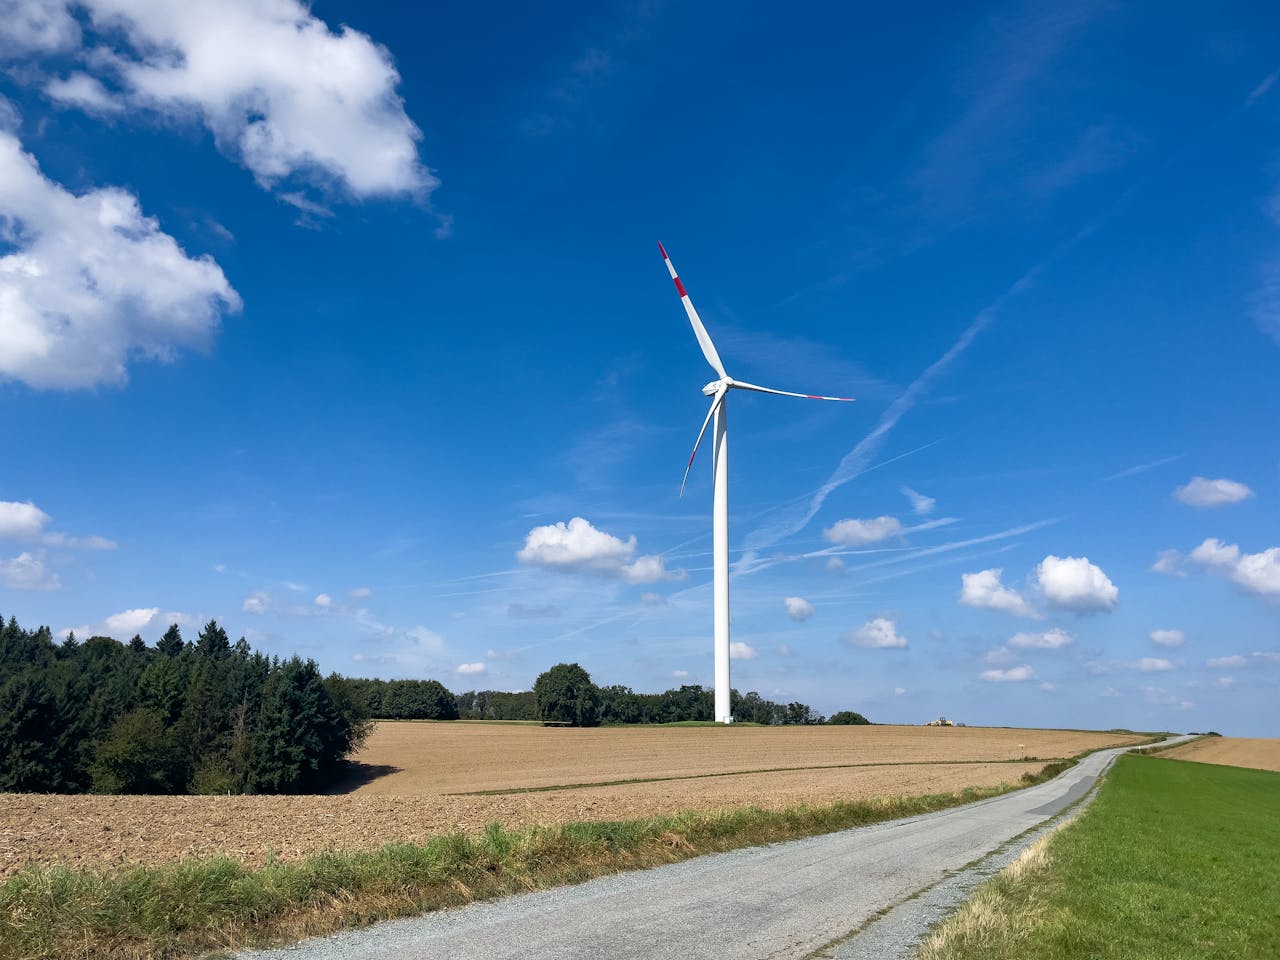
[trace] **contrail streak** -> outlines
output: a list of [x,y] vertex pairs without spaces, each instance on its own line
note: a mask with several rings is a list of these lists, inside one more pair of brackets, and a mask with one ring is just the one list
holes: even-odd
[[866,472],[870,462],[901,418],[915,406],[933,383],[992,321],[1006,302],[1027,288],[1048,260],[1046,259],[1013,284],[991,304],[980,312],[951,347],[922,373],[895,399],[874,427],[840,462],[829,478],[810,498],[808,504],[749,534],[746,539],[746,554],[737,562],[749,565],[756,553],[803,529],[819,511],[830,494],[840,487]]

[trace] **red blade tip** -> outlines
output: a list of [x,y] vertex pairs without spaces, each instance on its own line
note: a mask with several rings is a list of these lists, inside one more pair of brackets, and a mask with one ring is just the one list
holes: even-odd
[[659,249],[664,260],[669,259],[667,253],[664,248],[662,243],[659,241],[658,243]]

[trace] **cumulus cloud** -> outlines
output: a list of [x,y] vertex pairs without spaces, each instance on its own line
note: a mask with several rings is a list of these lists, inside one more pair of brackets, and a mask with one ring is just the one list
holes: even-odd
[[846,636],[846,641],[858,647],[876,649],[903,648],[908,647],[908,640],[897,632],[896,620],[886,617],[877,617],[869,621],[861,627]]
[[518,560],[527,564],[562,571],[591,572],[636,584],[681,579],[685,575],[683,571],[668,571],[661,555],[647,555],[636,557],[636,539],[634,535],[625,541],[598,529],[582,517],[574,517],[570,521],[535,527],[527,534],[525,546],[515,554]]
[[14,55],[61,50],[78,44],[81,34],[79,26],[62,0],[4,0],[0,5],[0,14],[3,18],[3,28],[0,32],[0,53]]
[[1101,569],[1084,557],[1069,557],[1061,558],[1051,555],[1045,557],[1035,571],[1034,578],[1047,602],[1056,607],[1082,613],[1112,610],[1118,602],[1118,589]]
[[743,642],[735,642],[730,643],[730,656],[731,660],[749,660],[757,657],[758,653],[754,648]]
[[1186,485],[1176,488],[1173,493],[1174,497],[1186,505],[1198,507],[1212,507],[1237,503],[1254,496],[1253,492],[1247,485],[1228,479],[1212,479],[1196,476]]
[[844,561],[839,557],[829,557],[825,565],[827,570],[834,573],[840,573],[844,571],[845,567]]
[[907,497],[915,514],[923,516],[932,513],[936,505],[936,499],[931,497],[926,496],[906,486],[902,486],[900,489],[903,495]]
[[984,671],[979,675],[979,679],[989,682],[1023,682],[1034,678],[1034,670],[1028,665],[1025,664],[1005,669],[992,669]]
[[50,516],[31,502],[0,501],[0,539],[9,539],[23,541],[34,541],[46,546],[93,549],[115,549],[115,542],[99,536],[76,537],[60,532],[46,530],[47,525],[53,520]]
[[152,631],[154,635],[158,635],[161,627],[173,624],[188,626],[196,625],[197,619],[191,615],[175,611],[164,612],[158,607],[125,610],[108,616],[98,624],[85,624],[61,630],[60,635],[65,636],[71,632],[82,638],[90,636],[101,635],[124,641],[136,634]]
[[1041,633],[1019,633],[1013,636],[1008,642],[1009,646],[1020,648],[1049,649],[1059,649],[1074,643],[1074,636],[1066,631],[1059,628],[1055,628]]
[[1280,597],[1280,547],[1272,547],[1255,554],[1244,554],[1237,545],[1224,543],[1216,538],[1207,538],[1189,554],[1189,559],[1200,564],[1227,574],[1240,586],[1251,592],[1270,597]]
[[18,380],[33,387],[71,389],[127,382],[127,363],[136,358],[171,360],[180,348],[201,348],[209,342],[223,312],[239,309],[240,301],[219,267],[210,257],[189,258],[172,237],[160,230],[157,221],[144,215],[134,195],[120,188],[99,188],[77,196],[44,177],[12,133],[0,131],[0,250],[7,250],[0,263],[0,379]]
[[812,616],[814,612],[813,606],[807,601],[799,597],[786,597],[784,601],[788,616],[794,621],[799,622],[803,622]]
[[978,608],[990,609],[1021,616],[1034,618],[1038,616],[1036,612],[1017,591],[1001,583],[1002,568],[992,568],[974,573],[962,574],[962,591],[958,601],[962,604]]
[[1004,646],[1000,646],[989,650],[984,656],[984,661],[989,664],[998,665],[1011,662],[1017,659],[1017,655]]
[[847,519],[839,521],[824,531],[824,537],[830,542],[844,546],[859,546],[878,542],[900,533],[903,529],[900,521],[890,515],[867,519]]
[[52,519],[46,513],[30,502],[16,502],[0,501],[0,538],[28,540],[38,539],[42,535],[44,527]]
[[[197,120],[209,128],[221,150],[245,165],[259,183],[270,188],[293,177],[342,189],[357,197],[427,193],[438,183],[418,160],[419,130],[408,117],[396,89],[400,79],[388,51],[365,34],[344,25],[334,30],[297,0],[186,0],[182,4],[156,0],[17,0],[24,14],[10,51],[66,52],[78,57],[80,69],[46,84],[46,94],[66,104],[90,111],[115,113],[127,109],[151,111],[168,119]],[[95,32],[87,44],[68,11],[85,12]]]
[[242,611],[247,613],[260,614],[265,613],[271,604],[271,598],[267,593],[259,591],[252,594],[242,602]]
[[42,553],[24,552],[13,558],[0,560],[0,583],[12,589],[40,591],[52,591],[60,589],[61,583],[59,576],[47,567]]
[[1225,668],[1240,667],[1246,665],[1247,661],[1245,657],[1241,655],[1229,655],[1215,658],[1210,658],[1206,660],[1206,666],[1213,668]]
[[1136,668],[1142,672],[1160,672],[1169,671],[1175,669],[1175,664],[1169,660],[1164,658],[1142,657],[1136,663]]
[[1155,644],[1166,647],[1181,647],[1185,642],[1185,635],[1182,630],[1170,629],[1157,629],[1150,632],[1149,639]]
[[486,672],[486,664],[483,662],[474,662],[472,663],[463,663],[458,665],[456,669],[457,673],[463,675],[474,675]]
[[677,669],[672,671],[671,675],[673,679],[681,680],[688,679],[690,675],[689,670]]
[[131,636],[140,632],[151,623],[160,613],[160,608],[137,608],[123,611],[109,616],[104,620],[105,634],[114,637],[121,635]]
[[321,593],[314,598],[315,605],[322,608],[328,608],[332,606],[333,602],[331,595],[325,593]]

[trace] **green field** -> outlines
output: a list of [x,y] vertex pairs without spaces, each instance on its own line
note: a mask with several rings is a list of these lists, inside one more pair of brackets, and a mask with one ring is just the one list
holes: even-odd
[[1119,758],[1098,797],[1078,821],[1054,835],[1021,866],[983,887],[967,907],[941,926],[919,952],[921,960],[1101,960],[1108,957],[1129,960],[1212,960],[1280,957],[1280,773],[1138,756]]

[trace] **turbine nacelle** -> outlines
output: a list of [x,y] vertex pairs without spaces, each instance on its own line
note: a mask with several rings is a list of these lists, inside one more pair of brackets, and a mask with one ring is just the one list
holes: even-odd
[[722,379],[711,381],[700,390],[704,395],[710,397],[714,396],[723,389],[726,389],[734,385],[732,378],[726,377]]

